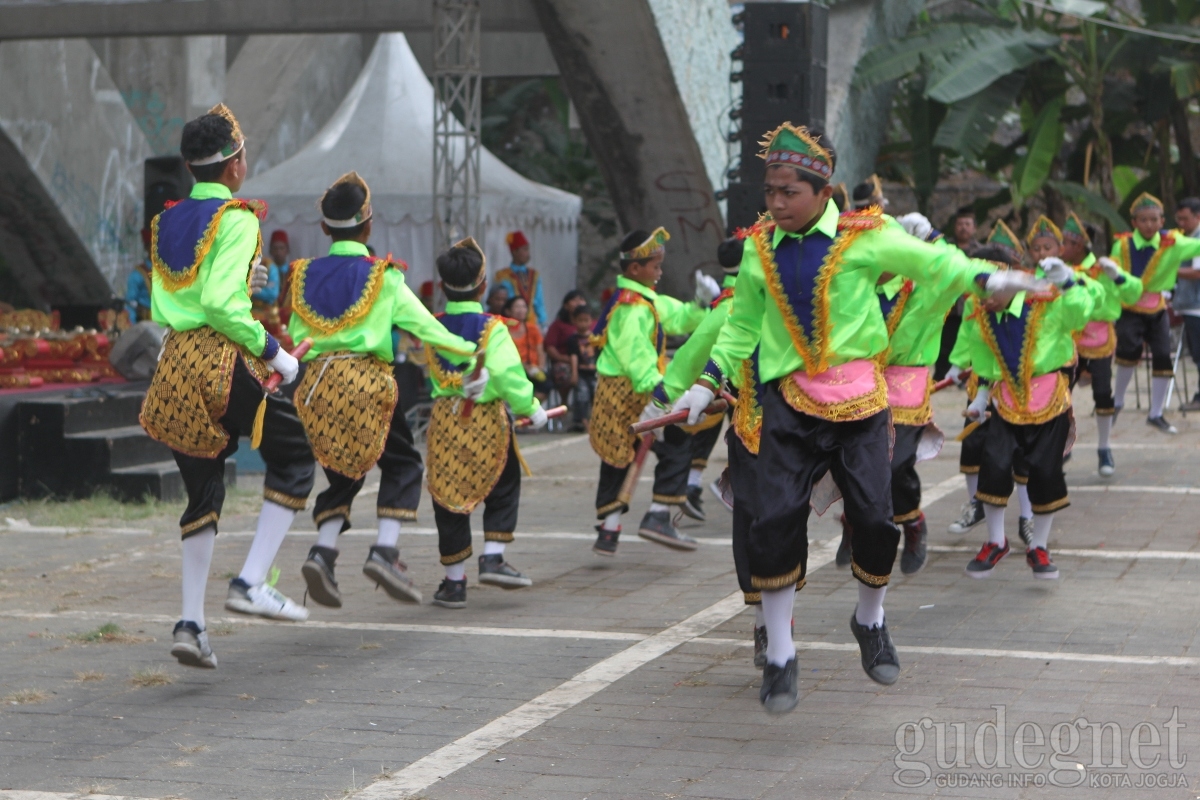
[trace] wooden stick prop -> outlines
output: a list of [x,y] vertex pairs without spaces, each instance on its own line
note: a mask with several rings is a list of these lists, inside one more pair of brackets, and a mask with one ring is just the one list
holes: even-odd
[[648,454],[654,441],[654,433],[647,433],[642,436],[637,449],[633,463],[629,467],[624,481],[617,495],[617,500],[624,505],[628,505],[636,488]]
[[[561,405],[546,410],[547,419],[552,419],[563,416],[567,413],[568,409],[567,405]],[[528,427],[531,423],[530,417],[520,417],[515,420],[515,426],[519,428]]]
[[[479,378],[484,367],[484,360],[483,353],[479,353],[476,367],[464,380],[464,384],[468,381],[473,381]],[[468,398],[464,400],[462,407],[461,416],[465,419],[469,418],[472,414],[475,403],[474,400]]]
[[935,393],[957,383],[965,382],[971,375],[972,370],[969,368],[960,373],[957,379],[948,377],[935,383],[932,388],[931,393]]
[[[629,433],[636,435],[641,435],[672,424],[686,423],[689,414],[687,410],[672,412],[651,420],[635,423],[629,426]],[[721,414],[728,408],[728,402],[723,398],[716,400],[705,409],[705,414]]]
[[[282,383],[283,375],[277,371],[272,373],[264,383],[264,394],[256,412],[251,434],[251,449],[258,449],[261,443],[267,405],[267,395],[276,392]],[[299,361],[311,349],[314,341],[310,338],[306,338],[290,353]]]

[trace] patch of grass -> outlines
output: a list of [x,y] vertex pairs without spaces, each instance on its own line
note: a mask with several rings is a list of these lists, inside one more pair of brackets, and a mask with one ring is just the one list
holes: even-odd
[[153,637],[140,636],[126,632],[116,623],[107,623],[94,630],[82,633],[69,634],[67,638],[78,643],[103,643],[136,644],[154,641]]
[[256,697],[247,693],[243,693],[238,695],[238,699],[242,701],[255,701]]
[[194,766],[193,762],[183,759],[177,759],[177,760],[170,762],[170,766],[177,767],[189,767]]
[[21,689],[0,697],[0,703],[11,705],[20,705],[41,703],[50,698],[50,693],[39,689]]
[[232,635],[237,630],[234,624],[226,622],[222,622],[208,625],[207,630],[210,638],[215,637]]
[[102,681],[107,677],[104,672],[96,670],[89,670],[85,671],[75,671],[75,680],[81,683]]
[[130,683],[134,686],[140,688],[144,688],[169,685],[173,683],[175,678],[162,667],[153,667],[134,672],[130,679]]
[[359,647],[360,650],[375,650],[381,648],[381,644],[377,642],[362,642]]
[[176,742],[174,743],[181,752],[186,753],[196,753],[205,752],[210,749],[208,745],[202,745],[186,746]]

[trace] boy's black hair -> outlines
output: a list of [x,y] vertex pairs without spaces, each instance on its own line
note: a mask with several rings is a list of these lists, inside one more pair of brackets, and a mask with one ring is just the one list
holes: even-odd
[[475,299],[479,287],[464,291],[451,290],[447,285],[458,286],[470,286],[477,280],[483,264],[482,256],[473,248],[463,247],[453,247],[437,257],[436,264],[439,276],[443,283],[443,291],[449,301],[467,301]]
[[[787,164],[777,163],[768,166],[768,170],[778,166],[790,167],[797,176],[797,180],[807,183],[811,186],[814,193],[821,191],[830,182],[808,171],[803,171],[796,167]],[[836,172],[837,156],[836,148],[822,130],[810,128],[809,132],[830,155],[831,176]]]
[[994,245],[984,245],[971,252],[971,258],[1001,263],[1011,267],[1018,262],[1014,255],[1008,248],[992,244]]
[[[619,246],[619,252],[628,252],[633,250],[645,242],[650,238],[650,234],[644,230],[636,229],[625,236],[622,240]],[[619,266],[622,273],[631,265],[635,263],[644,263],[650,259],[638,259],[634,260],[620,259]]]
[[[206,114],[185,123],[181,135],[180,153],[186,162],[205,159],[217,153],[233,141],[233,126],[230,121],[217,114]],[[219,180],[230,159],[238,157],[239,153],[223,161],[213,164],[199,166],[188,163],[188,168],[197,182],[215,182]]]
[[[321,201],[321,212],[327,219],[348,220],[361,210],[366,200],[366,191],[360,186],[349,181],[336,184],[327,191]],[[367,220],[360,224],[350,228],[329,228],[332,241],[340,241],[358,238],[366,226]]]
[[864,181],[854,187],[852,194],[853,201],[858,202],[869,199],[873,196],[875,189],[875,184],[869,181]]
[[722,268],[729,270],[734,270],[738,268],[742,260],[744,248],[744,241],[737,237],[730,237],[721,242],[718,246],[717,251],[717,259]]
[[1177,208],[1185,208],[1196,214],[1200,214],[1200,197],[1185,197],[1177,203]]
[[592,316],[592,309],[587,305],[582,305],[577,307],[571,312],[571,320],[584,316]]
[[973,221],[977,218],[973,206],[965,206],[958,209],[951,218],[952,222],[962,217],[971,217]]

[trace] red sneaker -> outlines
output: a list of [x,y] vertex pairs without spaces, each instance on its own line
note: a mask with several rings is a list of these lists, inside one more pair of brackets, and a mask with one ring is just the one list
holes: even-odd
[[1034,579],[1053,580],[1059,578],[1059,570],[1053,563],[1047,549],[1039,547],[1026,551],[1026,561],[1032,570]]
[[985,543],[979,552],[966,568],[966,573],[971,577],[979,579],[989,577],[999,561],[1010,552],[1010,548],[1006,539],[1002,547],[990,542]]

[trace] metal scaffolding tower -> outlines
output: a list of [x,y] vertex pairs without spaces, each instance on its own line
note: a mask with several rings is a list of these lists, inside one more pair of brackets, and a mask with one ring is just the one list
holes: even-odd
[[480,0],[434,0],[434,84],[435,88],[433,178],[433,191],[436,246],[441,248],[469,235],[478,235],[480,185],[481,75],[481,23]]

